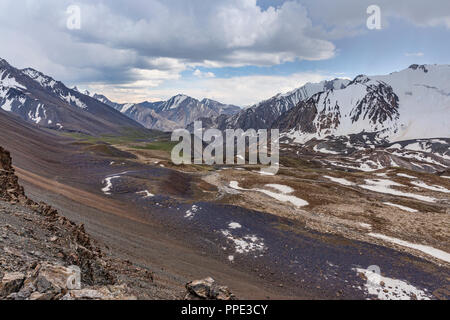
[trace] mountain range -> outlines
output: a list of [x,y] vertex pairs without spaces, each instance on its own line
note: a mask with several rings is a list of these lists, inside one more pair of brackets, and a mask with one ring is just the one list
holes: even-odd
[[315,94],[326,90],[341,89],[345,87],[350,81],[343,79],[335,79],[331,81],[325,81],[318,83],[309,83],[299,88],[284,94],[279,94],[269,99],[247,108],[236,114],[228,117],[220,117],[215,119],[215,127],[222,130],[229,129],[235,129],[239,128],[245,130],[252,128],[256,130],[261,129],[266,129],[271,128],[273,123],[282,115],[296,106],[299,102],[307,100]]
[[0,58],[0,107],[5,111],[14,113],[24,120],[42,127],[69,132],[80,132],[89,134],[118,133],[125,128],[143,128],[142,126],[110,107],[91,97],[68,88],[62,83],[36,70],[29,68],[20,70],[12,66],[4,60]]
[[165,101],[120,104],[112,101],[103,95],[86,91],[82,92],[76,88],[69,89],[62,83],[36,70],[30,68],[19,70],[0,59],[0,107],[5,111],[12,112],[24,120],[46,128],[91,134],[115,133],[127,128],[142,128],[169,131],[180,128],[192,128],[193,121],[202,120],[205,127],[221,129],[280,129],[284,138],[297,143],[305,143],[313,139],[322,139],[363,133],[371,137],[371,142],[391,142],[415,139],[444,138],[449,137],[450,85],[450,65],[413,65],[404,70],[381,76],[357,76],[354,80],[338,79],[316,83],[309,83],[288,93],[280,94],[247,108],[225,104],[209,99],[200,100],[180,94]]
[[279,129],[296,142],[303,143],[314,138],[319,139],[331,136],[343,136],[362,133],[375,133],[378,139],[392,142],[423,138],[439,138],[449,137],[450,87],[450,65],[413,65],[406,69],[383,76],[358,76],[345,87],[339,90],[331,89],[315,94],[309,99],[301,102],[294,108],[285,113],[272,125]]
[[115,109],[149,129],[164,131],[172,131],[176,129],[183,128],[200,118],[214,118],[223,115],[228,116],[233,115],[242,110],[237,106],[224,104],[214,100],[208,99],[198,100],[189,96],[181,94],[175,96],[166,101],[148,102],[144,102],[135,104],[131,103],[120,104],[112,101],[103,95],[95,94],[85,91],[84,93],[106,104]]

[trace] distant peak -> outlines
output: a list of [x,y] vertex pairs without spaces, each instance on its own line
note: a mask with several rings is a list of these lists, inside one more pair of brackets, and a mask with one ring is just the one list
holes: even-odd
[[189,100],[194,99],[184,94],[179,94],[177,95],[176,95],[169,100],[170,101],[178,104],[186,100]]
[[31,77],[44,76],[48,78],[47,76],[46,76],[42,73],[32,68],[27,68],[20,70],[22,73]]
[[363,84],[368,82],[369,80],[370,82],[370,78],[368,76],[361,74],[362,75],[358,75],[352,82],[353,83],[359,83]]
[[43,73],[32,68],[29,67],[21,70],[20,70],[22,73],[28,76],[33,79],[35,79],[39,77],[41,77],[47,80],[48,81],[53,81],[55,80],[51,77]]
[[4,59],[0,58],[0,66],[10,66],[8,62]]
[[221,104],[221,103],[215,100],[208,98],[203,98],[205,99],[201,100],[201,103],[206,105],[211,104],[217,104],[217,103]]
[[28,67],[21,70],[22,71],[27,72],[31,72],[42,73],[30,67]]
[[421,70],[426,73],[428,73],[428,70],[426,66],[424,65],[422,65],[414,64],[410,66],[409,69],[416,70]]

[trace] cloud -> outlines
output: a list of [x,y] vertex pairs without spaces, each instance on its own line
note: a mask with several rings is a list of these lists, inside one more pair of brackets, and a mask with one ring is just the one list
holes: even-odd
[[422,52],[419,52],[415,53],[405,53],[405,56],[410,57],[423,57],[424,55],[424,53]]
[[[20,67],[34,67],[70,85],[77,84],[104,86],[112,85],[127,98],[136,87],[140,90],[135,99],[143,97],[144,90],[159,88],[182,79],[181,75],[188,70],[201,81],[218,84],[222,79],[226,91],[232,80],[214,78],[208,68],[279,65],[287,62],[327,60],[336,56],[335,39],[347,37],[366,31],[367,6],[374,3],[370,0],[293,0],[289,1],[265,0],[262,8],[257,0],[111,0],[105,1],[77,0],[47,0],[33,1],[1,0],[0,5],[0,37],[4,45],[0,46],[0,56]],[[378,0],[385,26],[393,18],[403,19],[420,26],[450,28],[450,0],[435,0],[432,5],[421,0]],[[67,30],[67,7],[75,3],[81,7],[81,30]],[[249,91],[249,98],[240,100],[252,100],[257,94]],[[264,89],[266,82],[258,82]],[[213,94],[219,95],[216,86]],[[245,88],[249,84],[241,83]]]
[[[80,42],[108,43],[111,48],[130,48],[141,56],[152,57],[168,57],[182,60],[186,63],[213,64],[220,66],[267,65],[278,64],[295,59],[306,60],[326,59],[333,56],[335,48],[331,42],[309,35],[313,22],[308,18],[306,9],[296,1],[289,1],[276,8],[270,7],[263,11],[257,4],[256,0],[213,0],[209,1],[197,0],[178,1],[170,0],[147,0],[128,3],[118,2],[108,5],[86,2],[82,7],[84,13],[83,28],[76,36]],[[139,6],[139,15],[136,10]]]
[[368,32],[366,25],[367,19],[369,16],[366,11],[370,5],[376,5],[380,7],[381,11],[382,28],[389,28],[391,21],[395,19],[406,21],[414,25],[422,27],[442,27],[450,29],[450,1],[446,0],[434,0],[431,2],[420,0],[379,0],[375,1],[371,0],[342,0],[338,1],[322,0],[303,0],[302,3],[308,10],[309,16],[314,22],[320,26],[316,31],[323,36],[329,39],[333,39],[344,38]]
[[214,78],[215,76],[216,75],[212,72],[203,72],[198,69],[196,69],[193,73],[193,75],[199,78]]
[[280,93],[285,93],[301,86],[309,82],[318,82],[331,79],[336,78],[336,75],[325,74],[312,72],[306,72],[302,73],[298,73],[287,76],[268,76],[262,75],[240,76],[228,78],[198,78],[197,80],[191,81],[180,79],[176,81],[171,81],[169,86],[151,88],[143,87],[111,87],[100,85],[90,86],[88,89],[93,92],[103,92],[111,99],[120,102],[141,102],[145,100],[154,101],[165,100],[181,92],[198,99],[209,98],[226,103],[244,106],[251,105]]
[[210,67],[270,66],[296,60],[318,60],[332,58],[335,53],[335,47],[330,41],[311,35],[312,23],[307,14],[307,10],[297,1],[287,1],[277,8],[269,7],[264,10],[259,7],[256,0],[187,0],[183,1],[169,0],[99,1],[78,0],[81,11],[81,30],[67,30],[67,7],[74,4],[68,0],[54,1],[50,0],[26,1],[3,0],[0,4],[0,37],[8,39],[9,47],[0,49],[0,54],[14,59],[13,63],[36,66],[63,80],[72,77],[72,82],[80,81],[107,82],[113,83],[134,81],[137,75],[129,70],[164,70],[177,73],[189,67]]

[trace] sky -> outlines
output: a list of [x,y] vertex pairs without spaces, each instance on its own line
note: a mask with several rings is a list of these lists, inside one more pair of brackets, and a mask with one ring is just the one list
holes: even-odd
[[[450,1],[446,0],[169,0],[0,0],[0,57],[19,68],[32,67],[68,85],[104,94],[114,101],[125,103],[164,100],[181,93],[200,99],[207,98],[242,106],[251,105],[281,92],[287,92],[308,83],[337,78],[353,78],[360,74],[372,75],[385,74],[407,68],[410,64],[450,64]],[[370,5],[379,7],[380,29],[368,28],[367,20],[373,21],[373,11],[367,12]]]

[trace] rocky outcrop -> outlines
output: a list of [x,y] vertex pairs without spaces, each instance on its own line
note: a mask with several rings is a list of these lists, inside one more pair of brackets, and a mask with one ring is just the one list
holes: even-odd
[[11,157],[9,152],[0,147],[0,200],[15,202],[24,201],[26,200],[24,189],[20,186],[18,182],[18,178],[15,174],[14,170],[12,166],[12,162]]
[[[26,300],[83,299],[135,299],[135,295],[131,293],[127,286],[117,279],[124,275],[131,276],[139,282],[153,282],[153,276],[149,271],[133,266],[127,262],[106,258],[98,246],[86,232],[83,225],[78,225],[59,214],[57,210],[44,203],[39,203],[27,198],[15,175],[10,154],[0,146],[0,293],[0,299]],[[73,281],[80,278],[79,286],[74,286]],[[73,272],[78,269],[78,276]]]
[[236,300],[236,297],[233,295],[228,287],[218,285],[215,280],[210,277],[202,280],[197,280],[190,282],[186,284],[187,294],[185,298],[187,300],[226,300],[224,301],[232,300]]
[[23,274],[19,272],[14,272],[12,273],[5,274],[5,275],[0,283],[0,297],[3,297],[8,296],[13,293],[19,291],[22,286],[24,282],[25,278],[24,274]]
[[0,296],[10,300],[135,300],[136,296],[130,295],[129,290],[126,285],[95,287],[81,289],[81,283],[77,283],[77,270],[73,268],[47,262],[37,266],[26,275],[22,273],[9,273],[4,276],[0,286]]

